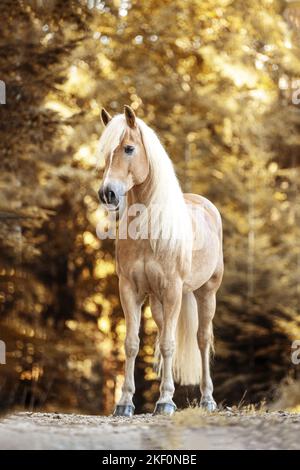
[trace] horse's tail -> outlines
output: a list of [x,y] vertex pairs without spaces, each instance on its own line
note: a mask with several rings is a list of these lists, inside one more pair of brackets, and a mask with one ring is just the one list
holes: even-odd
[[[198,320],[197,302],[193,293],[183,294],[181,309],[177,325],[175,350],[173,358],[173,370],[174,380],[182,385],[194,385],[199,384],[201,376],[201,358],[197,340]],[[160,374],[161,368],[161,357],[159,353],[159,346],[157,341],[155,354],[158,359],[158,371]]]
[[176,344],[173,361],[173,368],[174,380],[182,385],[195,385],[200,382],[201,374],[201,358],[197,339],[198,321],[198,312],[196,299],[193,293],[183,294],[182,300],[182,304],[177,326],[176,337]]

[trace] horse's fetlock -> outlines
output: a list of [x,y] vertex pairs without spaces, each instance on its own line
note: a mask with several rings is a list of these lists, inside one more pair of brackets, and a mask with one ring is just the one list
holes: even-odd
[[169,383],[167,384],[162,384],[161,389],[161,393],[163,394],[167,394],[171,396],[173,396],[173,395],[175,391],[175,386],[173,384]]
[[123,395],[127,396],[127,394],[130,398],[135,392],[135,386],[132,384],[124,384],[123,389],[122,387],[122,391]]

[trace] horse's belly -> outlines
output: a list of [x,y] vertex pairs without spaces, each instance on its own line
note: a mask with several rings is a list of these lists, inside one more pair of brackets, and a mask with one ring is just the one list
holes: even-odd
[[206,240],[204,246],[201,250],[197,250],[193,251],[192,260],[192,265],[191,270],[184,280],[183,288],[184,292],[193,291],[198,289],[207,282],[208,282],[215,272],[220,261],[220,242],[216,233]]

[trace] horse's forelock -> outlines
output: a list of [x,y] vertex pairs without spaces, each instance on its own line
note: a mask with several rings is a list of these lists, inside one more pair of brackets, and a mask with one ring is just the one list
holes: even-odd
[[126,121],[123,114],[118,115],[114,116],[105,128],[99,140],[97,152],[99,163],[98,161],[98,165],[101,165],[101,160],[111,155],[118,146],[125,132],[127,126]]

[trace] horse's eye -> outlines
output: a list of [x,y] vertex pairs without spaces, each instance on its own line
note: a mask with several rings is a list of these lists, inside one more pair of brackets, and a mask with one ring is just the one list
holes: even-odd
[[134,147],[129,145],[126,145],[124,148],[124,150],[127,155],[131,155],[133,153],[134,149]]

